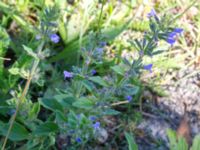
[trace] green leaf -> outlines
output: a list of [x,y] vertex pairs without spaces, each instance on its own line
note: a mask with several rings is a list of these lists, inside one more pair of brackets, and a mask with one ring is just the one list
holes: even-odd
[[82,83],[83,83],[83,87],[84,85],[86,89],[91,92],[93,91],[93,86],[91,82],[87,80],[83,80]]
[[20,69],[18,68],[10,68],[9,71],[11,74],[16,75],[20,74]]
[[54,111],[58,110],[62,112],[63,110],[63,109],[62,105],[58,102],[57,101],[56,99],[44,98],[42,99],[39,100],[39,101],[43,107],[44,107],[53,111]]
[[113,40],[114,39],[122,33],[129,25],[131,21],[131,19],[127,21],[124,21],[124,22],[117,25],[118,26],[108,28],[103,30],[102,33],[103,31],[102,35],[106,35],[104,36],[109,40]]
[[[10,135],[9,134],[9,139],[13,141],[19,141],[23,140],[28,139],[29,135],[29,133],[26,129],[25,127],[20,124],[15,122],[12,128]],[[10,124],[6,124],[2,122],[0,122],[0,134],[4,136],[6,136],[8,129]]]
[[63,113],[59,111],[56,111],[56,121],[59,122],[67,122],[67,119]]
[[0,26],[0,77],[2,80],[6,80],[2,78],[5,78],[2,76],[4,73],[4,67],[3,63],[4,65],[4,60],[2,59],[6,53],[7,48],[9,45],[10,41],[9,36],[4,28]]
[[80,99],[73,103],[73,107],[74,106],[78,108],[88,109],[86,110],[88,110],[93,108],[94,104],[92,101],[86,98],[80,98]]
[[114,66],[112,66],[111,69],[114,70],[117,74],[124,75],[125,73],[124,69],[120,66],[118,65]]
[[196,135],[193,141],[192,147],[191,150],[200,150],[200,135]]
[[120,112],[113,109],[107,109],[103,111],[103,114],[106,115],[116,115],[120,114]]
[[36,53],[34,53],[32,49],[24,45],[23,46],[24,50],[28,53],[29,56],[31,56],[36,59],[39,59]]
[[[76,58],[74,57],[78,55],[77,54],[79,47],[79,39],[77,39],[69,43],[67,43],[67,45],[64,50],[59,53],[51,58],[51,59],[48,61],[53,62],[64,59],[66,59],[64,60],[68,62],[66,63],[72,64],[76,62],[76,59],[69,59],[72,58]],[[102,33],[106,38],[106,41],[110,41],[115,39],[119,34],[127,28],[131,20],[126,21],[128,22],[123,22],[123,24],[121,23],[116,26],[112,28],[108,28],[103,30]],[[85,35],[82,40],[83,46],[87,43],[91,42],[88,40],[90,39],[88,35]]]
[[27,78],[29,75],[29,71],[27,71],[23,68],[18,68],[12,67],[14,68],[10,68],[9,71],[11,74],[15,75],[19,75],[24,78]]
[[125,136],[127,141],[128,141],[129,150],[138,150],[138,148],[137,144],[136,144],[134,139],[132,135],[129,133],[125,132]]
[[167,134],[169,141],[170,145],[170,149],[174,149],[174,148],[177,144],[176,139],[176,135],[175,131],[171,130],[172,129],[167,129]]
[[62,106],[62,107],[66,108],[70,108],[72,105],[72,103],[76,101],[76,98],[72,97],[74,96],[71,96],[64,94],[61,94],[54,96],[58,103],[59,102]]
[[185,139],[186,138],[180,137],[178,139],[178,143],[177,150],[188,150],[188,145]]
[[108,84],[104,81],[106,80],[104,80],[99,76],[95,76],[93,77],[89,77],[89,80],[93,81],[93,82],[105,87],[108,87]]
[[181,137],[177,138],[179,139],[177,140],[176,132],[170,129],[168,129],[167,132],[168,137],[170,145],[170,150],[188,150],[188,145],[185,139],[186,138]]
[[49,135],[51,133],[56,133],[58,130],[59,129],[57,124],[56,124],[52,122],[47,122],[45,123],[44,123],[36,127],[36,128],[33,132],[33,134],[38,136]]
[[37,116],[40,110],[40,106],[39,102],[35,102],[37,103],[34,103],[30,111],[29,112],[29,119],[33,119],[38,117]]

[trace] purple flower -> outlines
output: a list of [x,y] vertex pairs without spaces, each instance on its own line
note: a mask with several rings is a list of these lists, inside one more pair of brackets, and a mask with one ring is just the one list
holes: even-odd
[[99,129],[100,125],[100,122],[97,122],[93,124],[93,128],[96,130]]
[[89,116],[89,120],[94,121],[96,120],[96,117],[94,116]]
[[69,132],[70,134],[74,134],[76,132],[74,130],[70,130]]
[[174,28],[173,32],[169,33],[167,39],[166,40],[170,45],[171,43],[171,46],[175,43],[176,39],[175,39],[177,35],[177,34],[181,34],[183,31],[183,29],[181,28]]
[[96,51],[100,54],[104,53],[103,52],[103,48],[96,48]]
[[170,45],[171,43],[171,46],[175,43],[176,39],[175,40],[177,33],[176,32],[173,32],[169,33],[167,38],[166,40]]
[[149,65],[144,65],[143,67],[144,69],[150,71],[148,72],[152,72],[152,70],[153,64],[147,64]]
[[172,32],[168,34],[168,38],[175,38],[177,34],[176,32]]
[[81,114],[77,114],[76,116],[79,121],[81,118]]
[[132,96],[129,95],[125,97],[127,101],[131,102],[130,101],[132,100]]
[[98,44],[102,47],[106,46],[107,43],[104,41],[102,41]]
[[83,140],[79,137],[77,137],[76,140],[77,143],[81,143],[82,141]]
[[147,15],[148,18],[155,17],[156,15],[156,11],[153,9],[151,9],[151,10]]
[[168,37],[167,40],[168,43],[172,45],[171,46],[175,43],[176,40],[174,38]]
[[181,28],[174,28],[173,32],[178,33],[179,33],[179,34],[183,32],[183,29]]
[[41,35],[37,34],[35,38],[36,40],[40,40],[41,39]]
[[142,57],[144,56],[144,51],[142,50],[139,51],[139,56]]
[[50,38],[53,43],[58,43],[60,39],[60,37],[56,34],[52,34],[51,33]]
[[64,71],[63,74],[64,74],[64,78],[72,78],[73,77],[73,73],[66,71]]
[[94,70],[91,70],[91,74],[94,75],[97,73],[96,70],[92,69]]

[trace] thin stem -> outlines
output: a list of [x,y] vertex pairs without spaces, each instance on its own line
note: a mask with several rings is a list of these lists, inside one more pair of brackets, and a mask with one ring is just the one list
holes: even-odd
[[[104,1],[102,5],[101,4],[101,9],[100,14],[98,20],[98,31],[96,35],[96,39],[95,40],[97,39],[98,41],[98,37],[100,34],[101,29],[100,29],[101,27],[100,22],[102,18],[103,9],[104,5]],[[80,54],[81,50],[82,40],[82,36],[80,36],[79,45],[79,49],[80,51],[78,53],[78,59],[77,57],[78,61],[77,59],[78,63],[77,64],[79,65]],[[83,68],[82,66],[83,70],[83,72],[82,72],[84,76],[87,72],[88,70],[88,68],[90,64],[86,64],[86,66],[83,62]],[[80,95],[82,90],[82,86],[83,88],[82,82],[79,86],[77,94],[76,94],[78,98]],[[90,55],[87,57],[91,57],[93,52],[95,49],[95,47],[97,43],[97,40],[95,44],[93,47],[92,47]]]
[[101,30],[100,29],[100,25],[101,27],[100,23],[102,16],[103,13],[104,1],[101,6],[100,17],[99,15],[98,24],[98,34],[99,34]]
[[[15,119],[16,119],[17,114],[19,110],[19,108],[22,102],[26,96],[27,93],[31,82],[33,76],[37,68],[39,63],[39,59],[35,59],[33,63],[33,65],[30,73],[28,78],[26,82],[26,84],[21,96],[20,97],[17,104],[16,109],[16,110],[10,121],[10,123],[6,136],[4,140],[3,145],[1,149],[1,150],[5,150],[5,147],[9,136],[13,127]],[[41,51],[44,45],[44,41],[38,46],[37,51],[38,55]]]
[[10,58],[6,58],[0,57],[0,59],[10,61],[11,59]]
[[122,101],[116,102],[111,104],[111,106],[115,106],[125,104],[129,103],[129,101],[125,100],[127,101]]

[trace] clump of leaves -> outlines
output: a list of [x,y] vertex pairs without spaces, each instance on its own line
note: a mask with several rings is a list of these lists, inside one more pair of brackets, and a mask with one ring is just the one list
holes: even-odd
[[196,135],[193,140],[191,147],[189,149],[189,146],[184,137],[177,137],[176,132],[170,129],[168,129],[167,133],[169,141],[169,146],[170,150],[196,150],[200,149],[200,135]]

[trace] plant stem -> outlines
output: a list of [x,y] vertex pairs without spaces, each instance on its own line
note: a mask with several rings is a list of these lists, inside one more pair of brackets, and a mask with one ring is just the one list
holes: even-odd
[[[101,29],[100,21],[101,23],[102,15],[103,11],[104,3],[101,5],[101,9],[100,14],[98,20],[98,26],[97,31],[98,29],[96,36],[95,43],[94,47],[92,47],[90,55],[87,57],[91,57],[93,52],[94,51],[97,44],[98,38],[100,34],[101,30],[100,27]],[[84,76],[87,72],[88,70],[88,68],[90,64],[85,64],[83,63],[82,69],[83,67],[83,72],[82,72]],[[82,36],[80,36],[79,47],[80,52],[78,52],[78,62],[77,64],[79,65],[80,54],[81,50],[82,40]],[[78,96],[76,97],[79,97],[81,93],[83,86],[81,82],[78,88],[78,91],[76,95]]]
[[101,22],[103,10],[104,5],[104,1],[101,6],[101,9],[100,14],[98,20],[98,34],[100,34],[101,30]]
[[6,58],[0,57],[1,61],[2,60],[10,61],[11,59],[10,58]]
[[[39,59],[35,59],[33,63],[33,65],[31,69],[31,71],[27,80],[26,83],[25,87],[17,103],[16,110],[10,121],[10,123],[6,136],[4,140],[3,145],[1,149],[1,150],[5,150],[5,147],[9,136],[11,132],[12,128],[14,124],[14,122],[16,118],[17,114],[19,110],[19,108],[21,104],[22,103],[24,98],[25,98],[29,88],[31,81],[36,70],[38,66],[40,60]],[[37,54],[39,54],[42,50],[44,45],[44,41],[42,41],[42,43],[38,46],[37,50]]]

